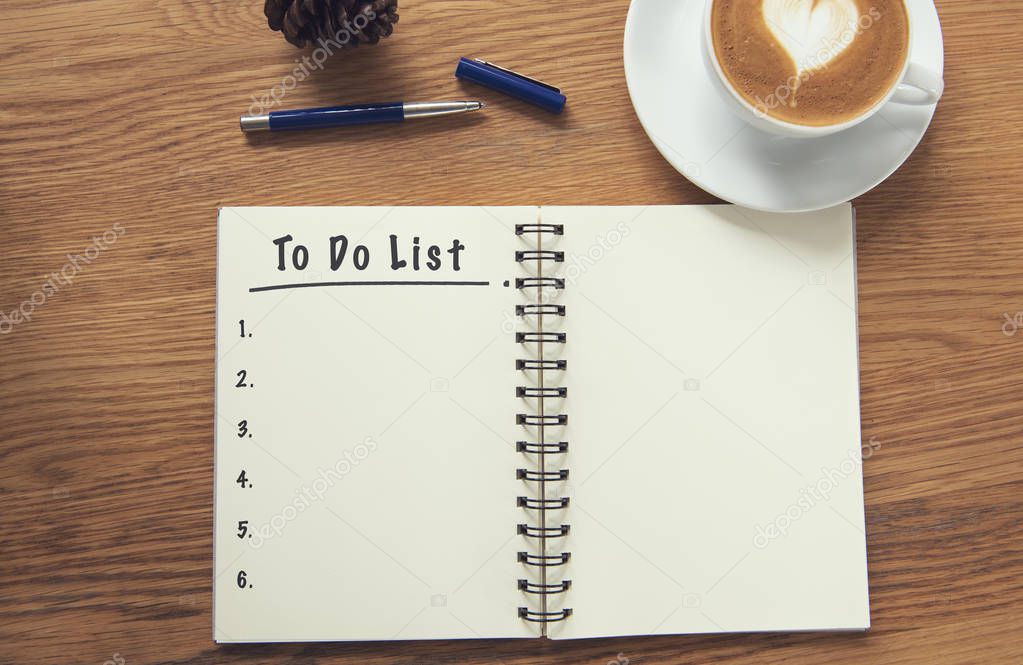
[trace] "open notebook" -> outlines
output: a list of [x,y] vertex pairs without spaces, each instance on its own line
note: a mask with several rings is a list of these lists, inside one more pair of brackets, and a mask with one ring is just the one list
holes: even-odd
[[805,215],[767,215],[730,206],[693,207],[233,208],[219,214],[216,431],[215,636],[221,642],[527,637],[565,638],[719,632],[865,629],[869,624],[859,418],[853,213],[850,205]]

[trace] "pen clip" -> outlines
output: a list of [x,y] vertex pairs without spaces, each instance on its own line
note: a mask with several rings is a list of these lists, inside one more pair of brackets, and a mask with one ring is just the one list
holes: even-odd
[[500,66],[494,63],[477,58],[473,58],[474,61],[485,66],[496,69],[500,71],[537,85],[548,89],[560,94],[561,93],[561,89],[532,77],[527,76],[512,70]]

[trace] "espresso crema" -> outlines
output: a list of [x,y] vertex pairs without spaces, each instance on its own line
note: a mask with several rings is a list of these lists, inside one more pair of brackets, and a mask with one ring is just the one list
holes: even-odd
[[761,113],[791,123],[810,126],[829,126],[855,119],[875,107],[898,82],[908,57],[909,41],[909,22],[904,0],[714,0],[711,19],[713,50],[722,69],[735,90]]

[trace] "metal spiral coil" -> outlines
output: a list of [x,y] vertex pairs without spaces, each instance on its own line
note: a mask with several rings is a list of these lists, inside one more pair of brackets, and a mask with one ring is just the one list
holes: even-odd
[[562,371],[567,369],[567,360],[546,360],[524,359],[516,359],[516,370],[555,370]]
[[564,225],[538,223],[516,225],[515,232],[530,246],[515,251],[515,262],[529,265],[528,276],[515,278],[515,287],[532,302],[516,305],[515,313],[529,328],[515,333],[515,341],[539,357],[516,359],[516,371],[531,372],[529,384],[516,386],[516,396],[528,409],[516,414],[516,423],[528,429],[530,439],[517,442],[515,450],[528,456],[529,466],[517,469],[516,478],[530,490],[517,498],[517,506],[523,510],[528,520],[516,525],[516,534],[536,546],[535,552],[519,551],[517,557],[518,562],[533,569],[538,579],[518,579],[518,589],[529,596],[538,597],[539,608],[519,607],[518,616],[525,621],[541,624],[542,635],[547,635],[547,624],[563,621],[572,615],[572,608],[555,609],[549,597],[567,594],[573,583],[556,571],[570,562],[571,552],[559,550],[555,543],[564,543],[572,527],[562,522],[563,512],[570,504],[570,499],[557,489],[569,478],[569,470],[553,464],[554,460],[564,460],[570,444],[561,437],[548,441],[549,429],[568,425],[568,417],[559,401],[568,398],[568,387],[561,385],[550,385],[562,377],[568,366],[567,359],[546,357],[545,346],[567,344],[567,334],[556,329],[567,314],[565,305],[551,302],[566,285],[565,279],[544,273],[550,265],[565,263],[565,251],[544,247],[545,241],[556,244],[556,236],[564,236]]
[[525,277],[515,279],[516,288],[520,290],[528,288],[553,288],[557,290],[563,290],[565,287],[565,280],[561,278],[549,277]]
[[562,317],[566,316],[566,308],[564,305],[548,304],[526,304],[526,305],[516,305],[516,315],[522,317],[532,315],[554,315]]
[[524,607],[520,607],[518,611],[519,617],[527,621],[541,623],[549,623],[563,621],[572,615],[572,609],[568,608],[554,612],[536,612]]
[[564,225],[558,224],[532,223],[534,224],[516,224],[515,229],[516,235],[523,235],[531,233],[535,233],[539,234],[546,233],[559,236],[564,234]]
[[518,589],[527,593],[534,594],[549,595],[567,592],[571,587],[572,583],[569,579],[558,584],[539,584],[533,583],[521,578],[518,582]]
[[563,441],[555,443],[544,443],[521,441],[517,441],[516,446],[517,452],[536,454],[544,453],[545,454],[557,454],[568,452],[569,445],[567,441]]
[[528,261],[547,260],[559,263],[564,262],[565,256],[564,252],[551,250],[521,250],[516,252],[516,261],[520,263]]

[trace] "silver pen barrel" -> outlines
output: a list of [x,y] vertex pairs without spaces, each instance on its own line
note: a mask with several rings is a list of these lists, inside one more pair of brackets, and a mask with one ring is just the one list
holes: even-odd
[[408,102],[403,104],[405,119],[421,118],[442,116],[477,111],[485,108],[485,103],[478,101],[455,101],[451,102]]

